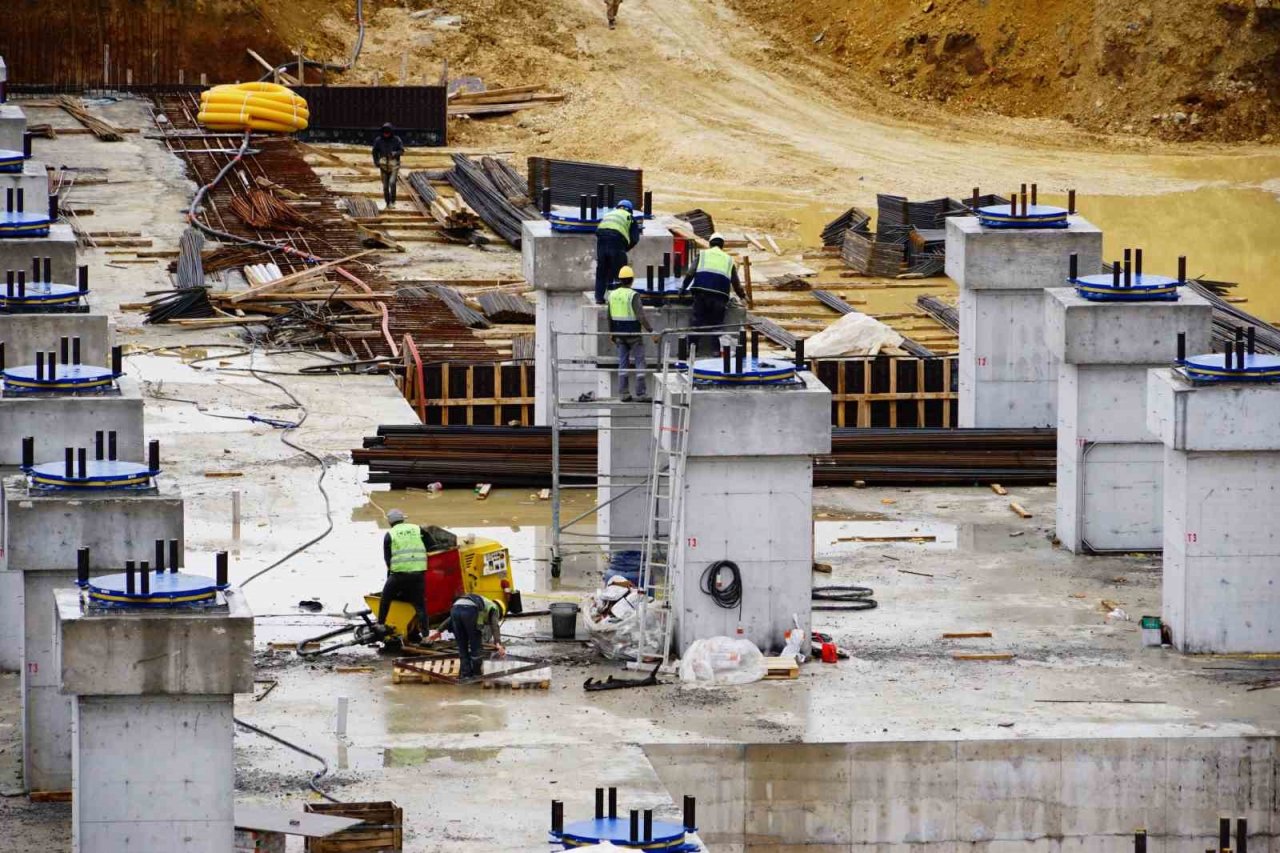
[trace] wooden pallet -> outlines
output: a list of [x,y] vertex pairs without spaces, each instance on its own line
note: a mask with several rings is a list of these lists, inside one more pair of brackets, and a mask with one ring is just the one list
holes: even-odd
[[798,679],[800,666],[793,657],[766,657],[764,661],[767,668],[765,680],[783,680]]
[[455,657],[446,659],[418,661],[410,660],[397,660],[393,662],[392,679],[393,684],[406,683],[431,683],[442,678],[457,678],[459,674],[460,663]]

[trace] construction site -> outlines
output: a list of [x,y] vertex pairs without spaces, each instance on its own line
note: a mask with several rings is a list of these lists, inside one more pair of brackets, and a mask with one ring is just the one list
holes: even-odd
[[12,0],[0,17],[0,847],[16,853],[648,850],[675,853],[1280,853],[1280,291],[1280,3],[1275,0],[887,0],[728,0],[450,0],[70,0]]

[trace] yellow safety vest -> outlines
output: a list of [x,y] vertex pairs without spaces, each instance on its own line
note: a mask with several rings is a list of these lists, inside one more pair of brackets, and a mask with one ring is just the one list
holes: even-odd
[[734,261],[728,253],[717,247],[711,247],[700,252],[698,257],[697,272],[708,272],[722,275],[730,279],[734,268]]
[[621,234],[629,243],[631,236],[632,214],[623,208],[614,208],[603,215],[597,228],[597,233],[611,230]]
[[391,558],[389,570],[393,572],[422,572],[426,570],[427,550],[419,526],[402,521],[391,529]]
[[612,321],[619,322],[631,321],[636,323],[636,316],[633,303],[634,290],[624,283],[610,291],[608,298],[609,317]]

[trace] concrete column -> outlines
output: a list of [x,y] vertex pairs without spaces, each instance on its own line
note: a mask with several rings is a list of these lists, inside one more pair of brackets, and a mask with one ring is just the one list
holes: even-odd
[[[49,193],[49,179],[45,164],[29,158],[24,164],[22,173],[0,173],[0,195],[10,188],[24,190],[24,206],[28,209],[45,209]],[[5,270],[0,268],[0,279]],[[4,107],[0,107],[1,113]]]
[[[62,283],[74,283],[76,279],[76,240],[71,226],[63,221],[51,224],[48,237],[32,238],[12,238],[0,239],[0,277],[6,270],[26,270],[30,274],[32,258],[51,257],[51,273],[54,281]],[[47,210],[48,199],[47,190],[44,195],[26,199],[26,207],[33,210]]]
[[117,379],[119,391],[78,396],[50,396],[44,395],[0,396],[0,465],[14,466],[21,463],[21,439],[33,435],[37,440],[37,455],[48,454],[48,458],[57,458],[63,447],[70,446],[85,446],[97,430],[117,431],[120,459],[144,461],[143,401],[138,383],[127,375]]
[[8,103],[0,103],[0,150],[23,151],[23,137],[27,127],[25,112],[16,104]]
[[[765,650],[781,643],[795,616],[808,628],[811,611],[812,533],[812,455],[830,452],[830,391],[809,372],[800,372],[803,386],[695,387],[689,397],[691,406],[681,525],[683,546],[671,557],[676,649],[682,655],[696,639],[721,635],[733,636],[740,623],[749,640]],[[723,609],[701,589],[702,575],[709,565],[720,560],[734,561],[740,568],[743,587],[742,609]],[[657,389],[666,398],[686,395],[687,376],[669,376],[671,386]]]
[[127,560],[154,562],[154,540],[177,540],[183,548],[183,502],[174,483],[164,482],[154,490],[99,493],[31,490],[23,477],[12,477],[3,482],[4,540],[3,575],[18,578],[18,600],[0,599],[0,619],[19,625],[17,649],[3,648],[4,659],[15,658],[20,663],[24,756],[24,785],[30,791],[62,791],[72,787],[71,698],[61,694],[53,646],[53,592],[75,587],[77,550],[89,547],[91,573],[118,572]]
[[1202,297],[1185,288],[1176,302],[1101,302],[1084,299],[1072,287],[1045,290],[1044,300],[1046,345],[1058,364],[1057,447],[1057,534],[1063,545],[1074,553],[1093,551],[1156,551],[1162,547],[1162,499],[1163,446],[1146,428],[1146,386],[1148,369],[1166,365],[1175,357],[1177,334],[1186,333],[1189,352],[1208,352],[1212,329],[1212,305]]
[[[566,336],[570,333],[594,332],[597,327],[599,310],[594,307],[594,281],[596,258],[596,236],[592,233],[581,234],[553,232],[548,221],[523,222],[522,235],[523,267],[525,278],[535,290],[535,424],[546,425],[551,419],[549,372],[555,359],[584,358],[597,351],[586,335]],[[629,254],[629,263],[637,269],[661,263],[663,254],[672,252],[673,240],[662,219],[648,221],[639,243]],[[576,397],[585,392],[596,392],[597,378],[588,372],[572,372],[559,376],[561,398]],[[567,334],[555,355],[550,350],[550,329]]]
[[252,691],[253,618],[239,591],[229,591],[220,605],[204,609],[145,610],[129,608],[105,610],[83,607],[77,590],[55,593],[57,653],[62,692],[73,697],[73,849],[79,853],[104,853],[135,849],[219,853],[231,849],[234,831],[233,694]]
[[1063,286],[1067,278],[1069,254],[1077,252],[1082,273],[1101,269],[1102,232],[1080,216],[1072,216],[1066,229],[995,229],[982,227],[976,217],[950,217],[946,224],[946,272],[959,286],[960,345],[958,423],[961,428],[1050,427],[1056,424],[1057,390],[1057,366],[1044,341],[1043,289]]
[[[110,361],[110,348],[113,337],[110,321],[105,315],[93,313],[21,313],[17,314],[0,314],[0,342],[4,342],[6,362],[10,365],[33,364],[36,360],[36,352],[57,351],[62,336],[80,338],[82,361],[89,364],[107,365]],[[0,288],[4,288],[4,271],[0,269]]]
[[1149,371],[1147,426],[1164,444],[1164,503],[1163,616],[1178,650],[1195,653],[1280,652],[1280,531],[1274,521],[1280,486],[1280,385],[1245,383],[1192,384],[1168,368]]

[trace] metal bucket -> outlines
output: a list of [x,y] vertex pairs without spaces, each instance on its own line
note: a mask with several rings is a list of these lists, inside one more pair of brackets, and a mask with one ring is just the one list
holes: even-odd
[[576,627],[579,605],[571,602],[556,602],[549,605],[552,623],[552,636],[556,639],[574,639],[576,635]]

